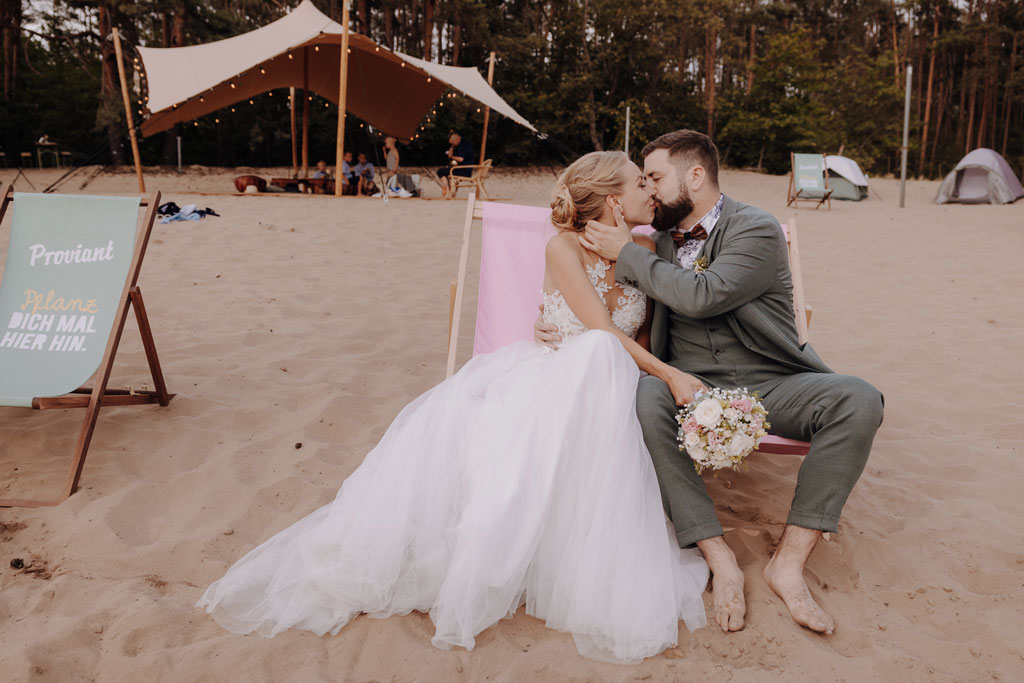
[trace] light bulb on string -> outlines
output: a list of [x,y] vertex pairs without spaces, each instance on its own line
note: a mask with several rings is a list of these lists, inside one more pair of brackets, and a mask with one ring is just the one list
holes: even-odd
[[261,67],[260,69],[260,73],[264,75],[266,74],[266,72],[265,68]]

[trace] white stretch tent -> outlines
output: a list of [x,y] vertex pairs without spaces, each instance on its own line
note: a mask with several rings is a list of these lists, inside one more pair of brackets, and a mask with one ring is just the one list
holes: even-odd
[[1024,195],[1024,188],[1004,158],[994,150],[986,148],[979,148],[968,153],[944,179],[935,200],[936,203],[1011,203]]
[[[297,8],[279,20],[248,33],[207,44],[175,48],[139,48],[146,105],[141,131],[145,137],[225,108],[271,90],[292,87],[307,89],[337,105],[339,98],[339,66],[343,27],[319,11],[310,0],[304,0]],[[406,140],[413,139],[423,118],[450,86],[535,132],[535,128],[497,95],[475,68],[444,66],[390,50],[361,35],[349,33],[346,110],[390,135]]]
[[844,156],[834,155],[825,155],[826,168],[829,173],[829,187],[833,190],[832,199],[838,199],[860,201],[868,196],[868,179],[859,166],[854,160]]

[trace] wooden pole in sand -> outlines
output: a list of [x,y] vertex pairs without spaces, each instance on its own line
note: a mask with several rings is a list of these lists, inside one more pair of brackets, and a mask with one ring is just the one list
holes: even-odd
[[298,148],[296,120],[296,91],[295,87],[290,87],[290,110],[291,138],[292,164],[292,177],[297,177],[298,173]]
[[342,183],[341,173],[343,165],[345,118],[346,118],[347,94],[348,51],[349,43],[349,13],[348,0],[343,0],[342,28],[343,28],[340,53],[337,134],[336,145],[336,167],[335,196],[342,197]]
[[140,161],[138,144],[134,126],[123,61],[119,30],[116,27],[112,29],[112,33],[123,100],[136,173],[140,192],[145,193],[145,185]]
[[310,97],[308,87],[308,46],[303,51],[303,117],[302,121],[303,125],[302,140],[302,161],[301,178],[307,178],[309,165],[308,152],[309,116],[309,105]]
[[[486,145],[489,120],[489,115],[490,109],[486,106],[484,113],[484,121],[480,155],[478,163],[482,164],[485,160]],[[495,52],[491,50],[489,59],[488,78],[488,84],[492,86],[495,62]]]

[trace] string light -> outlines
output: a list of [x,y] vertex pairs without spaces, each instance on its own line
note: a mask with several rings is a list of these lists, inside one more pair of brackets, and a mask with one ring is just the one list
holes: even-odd
[[215,123],[220,123],[220,119],[219,118],[215,118]]
[[268,92],[268,97],[272,97],[273,96],[273,92],[271,91]]
[[266,73],[266,72],[265,68],[261,67],[260,69],[260,73],[265,75]]
[[231,109],[232,114],[233,112],[234,114],[236,110],[233,106]]
[[291,53],[287,53],[289,54],[287,55],[289,60],[293,59],[293,55]]
[[430,83],[432,81],[431,77],[428,77],[427,79],[427,83]]
[[401,67],[403,68],[407,65],[406,64],[404,61],[401,63]]
[[236,88],[236,84],[233,82],[231,82],[230,85],[231,88],[234,89]]
[[318,52],[319,52],[320,48],[320,46],[318,45],[315,46],[315,51]]
[[203,98],[201,95],[200,100],[200,102],[205,102],[204,96]]
[[254,100],[252,99],[249,100],[250,105],[253,105],[254,104]]

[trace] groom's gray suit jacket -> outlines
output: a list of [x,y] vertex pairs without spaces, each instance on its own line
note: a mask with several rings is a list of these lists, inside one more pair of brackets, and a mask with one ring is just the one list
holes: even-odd
[[664,361],[681,361],[684,370],[687,358],[671,358],[668,329],[670,322],[669,309],[689,318],[702,319],[719,316],[724,319],[737,339],[748,349],[782,365],[795,373],[808,372],[832,373],[808,344],[799,345],[792,299],[792,283],[785,237],[777,220],[766,211],[737,202],[726,195],[720,218],[697,257],[706,260],[707,269],[701,273],[679,267],[674,257],[675,245],[668,231],[655,234],[656,254],[637,244],[627,244],[620,252],[616,266],[616,280],[645,292],[655,300],[651,338],[652,352]]

